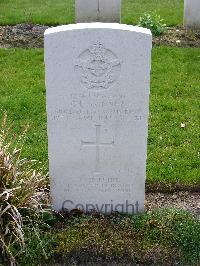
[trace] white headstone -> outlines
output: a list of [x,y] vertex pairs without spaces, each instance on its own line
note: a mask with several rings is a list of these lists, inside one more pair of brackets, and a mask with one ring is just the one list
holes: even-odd
[[92,22],[116,22],[120,23],[121,13],[121,0],[75,0],[75,13],[76,21],[77,23]]
[[187,28],[200,28],[200,0],[185,0],[184,7],[184,26]]
[[148,121],[151,51],[152,36],[149,30],[142,28],[117,24],[91,23],[63,26],[47,29],[45,33],[45,55],[47,100],[49,157],[51,184],[51,190],[54,210],[59,210],[64,207],[70,210],[78,208],[86,211],[92,209],[106,213],[113,211],[127,212],[131,213],[143,210],[144,206]]

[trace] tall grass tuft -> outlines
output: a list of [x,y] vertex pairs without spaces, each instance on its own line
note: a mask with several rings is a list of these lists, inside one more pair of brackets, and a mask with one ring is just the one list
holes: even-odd
[[3,116],[0,132],[0,252],[3,258],[15,264],[15,258],[17,254],[12,251],[17,250],[18,254],[23,251],[25,247],[25,243],[23,229],[23,214],[33,210],[38,211],[40,207],[40,202],[41,194],[45,187],[47,182],[47,179],[45,175],[41,174],[39,170],[36,170],[36,161],[25,159],[21,159],[21,152],[26,133],[17,138],[13,136],[11,128],[8,127],[6,122],[7,120],[6,115]]

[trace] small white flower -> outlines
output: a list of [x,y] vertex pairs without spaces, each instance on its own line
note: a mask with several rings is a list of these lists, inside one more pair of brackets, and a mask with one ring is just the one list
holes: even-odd
[[186,126],[186,124],[185,123],[181,123],[181,128],[185,128]]

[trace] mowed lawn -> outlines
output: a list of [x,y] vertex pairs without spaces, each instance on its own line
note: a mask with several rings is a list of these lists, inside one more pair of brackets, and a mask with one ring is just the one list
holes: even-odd
[[[19,23],[26,23],[43,24],[50,25],[65,24],[74,23],[74,0],[16,0],[0,0],[0,25],[11,25]],[[122,0],[122,23],[131,24],[137,24],[140,16],[146,12],[150,12],[154,11],[161,16],[169,26],[174,25],[178,25],[182,24],[183,16],[183,4],[184,0]]]
[[[147,176],[150,183],[159,182],[163,183],[172,182],[170,183],[179,182],[185,184],[193,184],[199,181],[200,157],[200,144],[199,140],[200,130],[200,115],[199,111],[200,105],[200,77],[199,73],[200,65],[200,49],[158,47],[153,49],[152,74],[149,127]],[[18,134],[23,131],[26,124],[30,125],[26,141],[24,147],[23,156],[33,159],[38,159],[47,165],[47,142],[44,75],[43,49],[33,49],[29,50],[21,49],[12,49],[6,50],[0,49],[0,103],[1,115],[6,111],[8,115],[8,123],[13,122],[14,131]]]

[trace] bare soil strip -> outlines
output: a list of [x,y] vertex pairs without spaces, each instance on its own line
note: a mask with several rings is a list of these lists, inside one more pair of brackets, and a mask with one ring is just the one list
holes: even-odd
[[[23,24],[19,24],[14,26],[0,26],[0,48],[14,48],[18,47],[23,48],[43,48],[44,44],[44,31],[49,27],[44,25]],[[200,30],[187,30],[183,28],[177,27],[172,27],[167,29],[166,33],[160,36],[153,38],[153,44],[157,46],[162,45],[180,47],[196,47],[200,48]]]
[[200,219],[200,193],[183,192],[167,193],[159,193],[155,192],[157,193],[146,193],[145,207],[146,211],[150,211],[159,208],[178,208],[186,210],[192,213],[199,219]]

